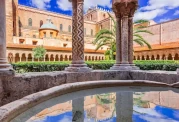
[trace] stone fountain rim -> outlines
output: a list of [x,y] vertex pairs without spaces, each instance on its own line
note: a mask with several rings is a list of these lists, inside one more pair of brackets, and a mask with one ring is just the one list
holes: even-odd
[[153,87],[171,87],[171,89],[173,85],[169,85],[169,84],[151,81],[145,80],[103,80],[101,81],[93,81],[81,82],[65,84],[51,88],[46,90],[29,95],[23,98],[10,103],[0,107],[0,122],[8,122],[10,121],[22,113],[35,106],[50,99],[63,95],[70,93],[79,91],[84,90],[97,88],[116,87],[134,86]]

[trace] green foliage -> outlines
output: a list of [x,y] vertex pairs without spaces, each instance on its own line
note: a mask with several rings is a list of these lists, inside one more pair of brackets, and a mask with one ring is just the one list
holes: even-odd
[[148,20],[145,20],[141,19],[143,20],[138,20],[133,23],[136,23],[137,24],[149,22]]
[[[114,52],[116,52],[116,26],[117,24],[115,19],[108,13],[108,14],[111,19],[113,23],[112,29],[110,30],[106,29],[102,29],[96,34],[96,38],[93,42],[94,45],[96,45],[96,50],[100,49],[103,46],[108,46],[109,48],[109,52],[108,50],[105,54],[106,57],[108,53],[108,57],[110,60],[114,60]],[[139,28],[135,28],[133,34],[134,40],[132,40],[141,46],[142,46],[146,45],[150,50],[151,48],[151,47],[149,43],[139,34],[144,33],[153,34],[149,31],[144,29]],[[146,20],[138,20],[138,22],[142,23],[147,22]]]
[[33,52],[34,58],[39,60],[40,58],[40,60],[43,59],[46,53],[46,49],[42,46],[38,46],[32,50]]
[[[67,67],[69,66],[70,62],[22,62],[18,63],[12,64],[14,69],[19,73],[30,72],[37,72],[54,71],[62,71]],[[176,71],[177,68],[179,68],[179,61],[134,61],[135,64],[142,70],[159,70],[172,71]],[[107,70],[111,68],[115,62],[114,60],[109,60],[111,61],[90,61],[86,62],[89,67],[95,70]]]

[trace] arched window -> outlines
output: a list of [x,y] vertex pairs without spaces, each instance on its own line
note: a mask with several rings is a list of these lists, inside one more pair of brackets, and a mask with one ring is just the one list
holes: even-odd
[[40,28],[43,24],[43,21],[41,19],[40,24]]
[[32,26],[32,19],[30,17],[28,20],[28,26]]
[[91,36],[93,36],[93,29],[91,29]]
[[71,26],[69,24],[68,28],[68,32],[71,32]]
[[64,25],[60,24],[60,31],[63,31],[63,26]]
[[90,15],[90,20],[94,19],[93,18],[93,15]]
[[106,14],[103,14],[103,18],[105,19],[106,18]]

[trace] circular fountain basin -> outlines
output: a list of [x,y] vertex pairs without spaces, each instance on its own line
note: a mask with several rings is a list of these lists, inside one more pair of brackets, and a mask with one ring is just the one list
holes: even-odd
[[179,89],[173,88],[169,85],[162,83],[155,82],[149,81],[121,81],[93,81],[77,83],[67,84],[59,86],[43,91],[30,95],[21,99],[8,104],[0,108],[0,122],[94,122],[98,121],[103,122],[120,122],[118,121],[127,122],[143,122],[164,121],[179,122]]

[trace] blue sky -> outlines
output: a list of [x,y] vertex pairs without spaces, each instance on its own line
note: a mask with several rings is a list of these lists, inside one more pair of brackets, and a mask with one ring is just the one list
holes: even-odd
[[[157,22],[158,23],[167,21],[179,18],[179,0],[139,0],[139,8],[134,17],[135,20],[142,19],[153,20]],[[66,0],[19,0],[19,2],[20,4],[47,10],[64,14],[71,15],[71,3]],[[111,4],[111,0],[85,0],[85,2],[84,7],[85,11],[90,7],[98,5],[98,6],[110,9],[112,5]]]

